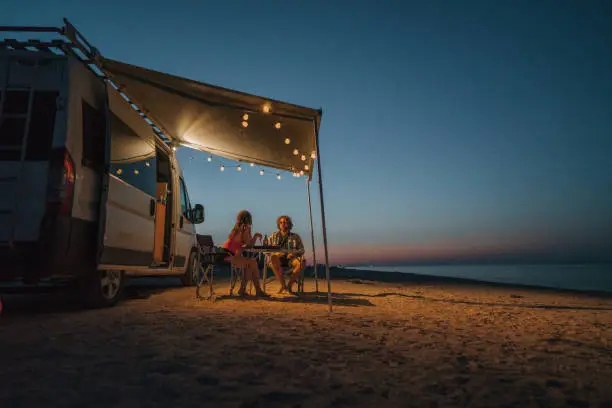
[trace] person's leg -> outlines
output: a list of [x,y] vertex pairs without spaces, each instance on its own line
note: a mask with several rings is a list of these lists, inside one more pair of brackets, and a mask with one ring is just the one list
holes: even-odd
[[242,269],[244,274],[243,278],[240,283],[240,287],[238,291],[238,296],[244,296],[246,292],[246,285],[248,281],[247,276],[248,271],[247,270],[248,264],[247,259],[239,255],[236,255],[231,258],[231,263],[233,267]]
[[293,293],[292,287],[294,283],[300,280],[305,266],[305,264],[301,259],[295,258],[291,260],[292,273],[289,281],[287,285],[289,292]]
[[272,254],[270,257],[270,266],[279,282],[281,284],[281,288],[278,293],[281,293],[287,289],[284,277],[282,272],[282,268],[280,256],[277,254]]
[[247,267],[249,278],[247,279],[252,281],[255,287],[257,297],[258,296],[265,296],[265,292],[261,288],[259,278],[259,268],[256,259],[248,259]]

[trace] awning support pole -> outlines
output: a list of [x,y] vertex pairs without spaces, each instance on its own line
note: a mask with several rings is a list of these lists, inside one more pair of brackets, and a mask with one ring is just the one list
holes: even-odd
[[312,247],[313,263],[314,276],[315,286],[315,290],[318,295],[318,291],[319,293],[318,286],[318,280],[316,254],[315,246],[314,231],[312,213],[311,197],[310,184],[309,178],[306,183],[307,184],[308,204],[309,211],[310,227]]
[[315,120],[315,129],[316,151],[317,170],[319,185],[319,190],[321,210],[324,251],[325,261],[326,275],[328,290],[328,298],[329,312],[332,313],[332,297],[330,276],[330,272],[328,252],[327,237],[325,213],[323,190],[320,149],[319,144],[319,129]]

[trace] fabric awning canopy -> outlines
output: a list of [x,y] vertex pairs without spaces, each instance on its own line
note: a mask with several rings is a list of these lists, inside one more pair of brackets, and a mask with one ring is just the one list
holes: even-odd
[[[316,151],[316,136],[322,115],[321,111],[222,88],[108,59],[103,59],[102,66],[104,70],[126,95],[139,105],[161,130],[176,143],[234,160],[242,161],[289,171],[302,171],[310,177],[313,169],[311,154]],[[300,152],[294,156],[295,148]],[[306,155],[306,160],[302,160],[302,155]],[[290,144],[285,142],[288,137]]]

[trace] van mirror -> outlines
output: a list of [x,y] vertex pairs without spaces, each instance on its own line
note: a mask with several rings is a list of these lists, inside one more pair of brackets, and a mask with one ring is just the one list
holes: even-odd
[[199,224],[204,222],[205,216],[205,212],[204,207],[200,204],[196,204],[193,209],[192,212],[192,220],[191,220],[193,224]]

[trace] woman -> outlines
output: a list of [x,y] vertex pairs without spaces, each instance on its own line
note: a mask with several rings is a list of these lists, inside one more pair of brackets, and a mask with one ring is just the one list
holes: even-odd
[[245,296],[247,282],[252,281],[255,287],[256,292],[256,296],[267,297],[260,286],[259,279],[259,269],[256,260],[242,256],[241,252],[243,248],[252,247],[256,241],[262,237],[261,233],[256,233],[251,237],[252,217],[248,210],[243,210],[238,213],[234,227],[230,233],[227,241],[222,245],[222,249],[228,252],[229,256],[226,258],[235,268],[243,268],[244,272],[244,279],[242,280],[240,288],[238,292],[239,296]]

